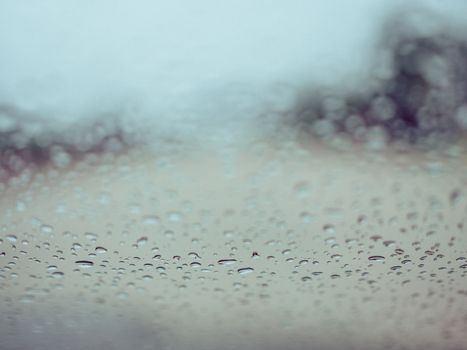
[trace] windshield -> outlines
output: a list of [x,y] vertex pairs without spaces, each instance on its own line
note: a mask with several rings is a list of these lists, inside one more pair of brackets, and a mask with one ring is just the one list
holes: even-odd
[[46,0],[41,2],[3,1],[0,5],[0,349],[293,349],[467,349],[467,160],[466,147],[467,113],[467,10],[463,2],[416,1],[409,6],[400,1],[312,2],[308,1],[280,2],[250,1],[192,3],[152,1],[129,2],[100,0],[89,3]]

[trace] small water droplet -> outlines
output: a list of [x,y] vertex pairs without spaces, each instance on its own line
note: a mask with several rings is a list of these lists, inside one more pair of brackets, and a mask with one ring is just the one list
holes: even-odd
[[44,234],[49,234],[53,233],[53,227],[49,225],[43,224],[40,228],[41,232],[46,233]]
[[195,252],[192,252],[188,253],[188,255],[190,258],[197,259],[201,259],[201,257]]
[[301,212],[299,216],[300,216],[300,219],[303,223],[307,224],[311,223],[313,221],[313,217],[310,213],[306,212]]
[[56,271],[52,273],[52,276],[55,278],[60,278],[64,277],[64,273],[59,271]]
[[30,294],[26,294],[21,296],[20,295],[19,301],[22,303],[30,303],[34,302],[35,298],[35,296]]
[[99,246],[95,248],[95,252],[101,254],[103,254],[107,252],[107,249],[103,247]]
[[148,239],[148,238],[144,236],[144,237],[139,238],[136,243],[138,247],[142,247],[143,246],[147,243]]
[[377,255],[372,256],[368,257],[368,260],[373,261],[384,261],[385,259],[385,257],[383,256]]
[[231,265],[236,263],[238,261],[235,259],[220,259],[222,260],[218,260],[218,264],[223,265]]
[[331,260],[332,259],[336,261],[339,261],[342,257],[342,255],[340,254],[334,254],[331,256]]
[[170,211],[172,212],[167,213],[167,219],[171,222],[179,222],[183,220],[183,214],[179,212],[175,211]]
[[88,268],[93,266],[95,264],[91,261],[87,260],[79,260],[74,262],[81,268]]
[[86,239],[93,241],[96,241],[98,236],[97,234],[90,232],[85,232],[85,235]]
[[331,224],[327,224],[323,226],[323,231],[327,234],[334,235],[336,232],[335,226]]
[[7,235],[5,238],[9,241],[13,243],[17,241],[17,236],[15,235],[9,234],[11,235]]
[[18,212],[22,212],[26,210],[26,204],[24,202],[20,201],[19,200],[16,204],[16,209]]
[[160,220],[158,216],[144,216],[142,220],[142,223],[145,225],[158,225],[160,222]]
[[305,198],[309,196],[310,194],[310,185],[306,182],[297,182],[293,188],[293,191],[298,198]]
[[241,268],[237,270],[238,273],[242,275],[244,275],[252,273],[254,270],[253,268],[249,267],[244,267],[246,268]]

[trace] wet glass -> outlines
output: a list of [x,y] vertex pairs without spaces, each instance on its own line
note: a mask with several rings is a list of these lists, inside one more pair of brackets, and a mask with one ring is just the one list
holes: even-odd
[[0,349],[429,349],[467,349],[467,137],[467,7],[461,2],[419,1],[409,6],[398,1],[316,2],[279,2],[251,1],[186,3],[99,1],[91,3],[48,1],[3,1],[0,7]]

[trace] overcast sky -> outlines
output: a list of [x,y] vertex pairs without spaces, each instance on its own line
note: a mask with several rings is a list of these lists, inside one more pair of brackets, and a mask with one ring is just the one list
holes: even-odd
[[[213,122],[236,117],[250,118],[260,107],[254,105],[277,86],[296,86],[309,81],[337,81],[349,72],[364,71],[368,63],[369,54],[383,16],[401,2],[390,0],[361,0],[345,2],[338,0],[316,1],[303,0],[283,1],[249,0],[221,1],[163,1],[159,0],[135,1],[72,1],[50,0],[37,1],[1,0],[0,8],[0,103],[40,115],[70,121],[87,118],[110,111],[123,110],[127,113],[167,122],[203,118]],[[438,1],[419,1],[451,14],[456,13],[462,1],[450,0],[442,3]],[[229,113],[218,112],[228,109]]]

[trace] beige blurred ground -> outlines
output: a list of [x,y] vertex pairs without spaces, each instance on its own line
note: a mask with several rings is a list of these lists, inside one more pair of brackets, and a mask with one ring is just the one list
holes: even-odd
[[[123,156],[97,159],[94,165],[84,164],[63,173],[52,171],[37,176],[29,189],[6,190],[0,202],[2,239],[0,262],[0,349],[425,349],[467,349],[467,240],[466,159],[448,154],[340,151],[315,145],[288,143],[277,145],[257,142],[248,146],[213,149],[195,147],[170,151],[164,148],[136,149]],[[79,260],[93,261],[93,267],[84,268],[75,263]],[[219,265],[219,259],[237,259],[233,265]],[[250,274],[240,274],[237,270],[248,267],[254,269]],[[383,256],[385,261],[370,261],[370,256]],[[96,253],[95,247],[105,247],[107,253]]]

